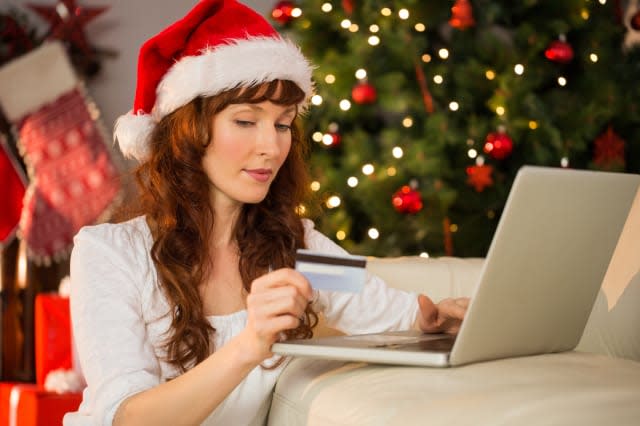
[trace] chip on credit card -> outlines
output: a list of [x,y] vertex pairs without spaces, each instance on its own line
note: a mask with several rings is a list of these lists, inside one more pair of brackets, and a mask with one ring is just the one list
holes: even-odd
[[328,291],[360,292],[364,286],[366,279],[366,257],[353,255],[339,255],[322,253],[304,249],[297,250],[295,269],[304,275],[314,289]]

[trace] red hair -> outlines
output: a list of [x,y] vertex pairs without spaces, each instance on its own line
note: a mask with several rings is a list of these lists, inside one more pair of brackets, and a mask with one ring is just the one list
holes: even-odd
[[[153,236],[152,258],[156,268],[160,284],[170,304],[172,318],[170,332],[166,342],[167,360],[184,371],[207,357],[213,351],[211,338],[215,331],[204,314],[202,300],[198,289],[211,271],[210,254],[208,246],[215,219],[209,200],[209,179],[202,166],[202,160],[212,134],[212,117],[232,104],[270,101],[280,105],[297,105],[304,100],[304,92],[292,82],[276,80],[249,88],[236,88],[211,97],[195,99],[162,119],[152,133],[150,143],[151,157],[134,171],[138,186],[139,214],[144,214]],[[297,119],[292,128],[292,142],[290,151],[264,200],[256,204],[244,204],[234,232],[239,249],[239,269],[245,290],[249,292],[252,281],[272,269],[294,266],[296,249],[305,247],[304,228],[297,211],[300,205],[308,199],[309,177],[306,161],[308,146],[302,138]],[[286,333],[289,337],[308,338],[317,322],[317,314],[308,306],[304,320],[299,327]]]

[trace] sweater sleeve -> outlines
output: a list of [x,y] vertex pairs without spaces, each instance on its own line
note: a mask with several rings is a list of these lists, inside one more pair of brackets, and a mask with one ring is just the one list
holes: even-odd
[[136,253],[135,243],[125,230],[117,225],[101,225],[82,229],[75,238],[71,261],[71,292],[70,301],[73,332],[81,366],[87,383],[82,406],[76,416],[87,417],[81,424],[111,425],[117,408],[125,398],[159,384],[160,366],[152,346],[146,338],[146,329],[143,314],[142,281],[149,279],[148,266],[144,266],[143,256]]
[[[382,279],[374,275],[367,273],[366,284],[360,293],[318,291],[314,303],[314,308],[324,314],[328,325],[349,334],[358,334],[411,329],[416,319],[418,309],[417,294],[407,292],[389,287]],[[305,220],[306,241],[308,249],[326,253],[346,254],[347,252],[321,233],[314,229],[311,221]]]

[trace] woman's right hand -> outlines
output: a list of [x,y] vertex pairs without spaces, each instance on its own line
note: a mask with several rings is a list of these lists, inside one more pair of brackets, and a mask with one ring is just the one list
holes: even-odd
[[252,282],[251,291],[246,299],[248,317],[246,327],[240,335],[247,351],[246,355],[256,363],[260,363],[273,355],[271,351],[272,344],[278,341],[283,331],[298,327],[308,304],[313,299],[313,294],[310,284],[302,274],[290,268],[283,268],[268,273],[258,278]]

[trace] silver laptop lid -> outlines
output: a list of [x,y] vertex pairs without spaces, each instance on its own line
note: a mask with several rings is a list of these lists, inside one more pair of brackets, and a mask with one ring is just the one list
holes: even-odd
[[450,358],[452,365],[505,357],[570,350],[576,346],[580,338],[636,193],[640,185],[640,176],[636,175],[525,166],[518,172],[490,247],[476,291]]

